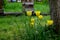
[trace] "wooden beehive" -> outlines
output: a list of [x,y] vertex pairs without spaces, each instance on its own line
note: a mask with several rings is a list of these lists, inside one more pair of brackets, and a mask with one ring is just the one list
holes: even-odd
[[34,0],[22,0],[23,7],[23,11],[26,11],[24,12],[29,11],[34,11],[33,4],[34,6]]
[[21,2],[23,0],[6,0],[9,2]]

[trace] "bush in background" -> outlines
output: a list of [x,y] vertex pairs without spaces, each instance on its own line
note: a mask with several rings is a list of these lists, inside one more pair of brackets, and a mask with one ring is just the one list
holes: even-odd
[[6,6],[7,2],[7,0],[3,0],[4,4],[3,2],[4,8]]

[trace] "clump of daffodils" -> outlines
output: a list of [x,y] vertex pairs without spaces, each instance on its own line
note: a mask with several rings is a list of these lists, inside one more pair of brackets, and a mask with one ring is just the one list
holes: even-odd
[[39,11],[35,11],[36,16],[39,16],[41,12]]
[[47,25],[52,25],[53,24],[53,20],[47,20]]
[[31,16],[32,15],[32,11],[27,11],[26,14],[27,12],[27,16]]
[[[40,15],[41,12],[39,11],[35,11],[35,13],[39,20],[42,20],[43,19],[43,15]],[[34,27],[35,23],[35,19],[33,18],[31,18],[29,25],[33,27]],[[47,24],[46,22],[47,26],[49,26],[53,24],[53,20],[47,20]],[[31,16],[32,15],[32,11],[27,11],[27,16]],[[42,21],[39,21],[39,26],[41,22]]]
[[43,17],[43,15],[39,15],[38,18],[41,20]]

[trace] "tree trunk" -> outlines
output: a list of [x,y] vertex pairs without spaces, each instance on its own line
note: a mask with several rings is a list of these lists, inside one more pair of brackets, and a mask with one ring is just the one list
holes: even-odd
[[60,34],[60,30],[59,32],[60,28],[60,0],[49,0],[50,8],[51,19],[55,20],[54,21],[54,25],[56,26],[56,29],[55,29],[58,34]]
[[3,0],[0,0],[0,16],[3,12],[3,8],[2,10],[3,6]]

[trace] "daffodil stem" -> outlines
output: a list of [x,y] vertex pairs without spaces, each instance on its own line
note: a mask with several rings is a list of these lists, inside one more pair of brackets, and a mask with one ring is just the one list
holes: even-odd
[[39,25],[42,26],[40,22],[42,21],[40,19],[39,21]]

